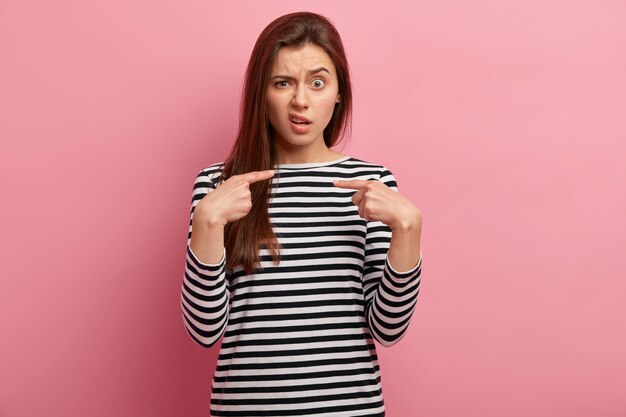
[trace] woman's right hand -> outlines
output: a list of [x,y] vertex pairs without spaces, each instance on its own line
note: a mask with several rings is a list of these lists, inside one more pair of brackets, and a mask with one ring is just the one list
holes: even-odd
[[248,186],[252,183],[270,178],[275,174],[275,170],[267,170],[263,171],[254,171],[243,174],[234,175],[218,185],[215,189],[207,193],[198,203],[193,213],[200,211],[202,217],[211,224],[215,224],[224,226],[228,223],[239,219],[245,216],[252,208],[251,193]]

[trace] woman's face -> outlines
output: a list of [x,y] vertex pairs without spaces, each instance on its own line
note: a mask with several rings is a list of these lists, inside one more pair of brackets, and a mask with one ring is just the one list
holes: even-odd
[[331,119],[335,106],[339,99],[337,77],[334,65],[329,55],[319,46],[309,43],[297,48],[287,47],[281,47],[272,68],[267,92],[268,114],[269,120],[275,131],[274,139],[275,145],[285,149],[292,149],[296,146],[319,145],[318,141],[323,142],[323,132]]

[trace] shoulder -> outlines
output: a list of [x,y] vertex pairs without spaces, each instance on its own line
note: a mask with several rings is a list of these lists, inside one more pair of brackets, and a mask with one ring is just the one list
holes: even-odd
[[220,161],[204,167],[200,169],[196,176],[195,183],[195,187],[206,187],[214,189],[222,173],[224,166],[224,161]]
[[352,156],[349,160],[345,161],[346,165],[352,168],[354,168],[357,175],[366,175],[371,176],[372,179],[377,179],[386,185],[392,187],[396,187],[397,185],[396,178],[389,168],[385,165],[361,159]]

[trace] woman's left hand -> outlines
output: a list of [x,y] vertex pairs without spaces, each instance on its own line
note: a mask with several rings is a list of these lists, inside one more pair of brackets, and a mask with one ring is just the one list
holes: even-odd
[[422,222],[422,213],[410,200],[378,180],[334,180],[333,185],[340,188],[359,190],[352,197],[352,201],[358,208],[359,216],[368,221],[380,221],[388,226],[393,230],[421,230]]

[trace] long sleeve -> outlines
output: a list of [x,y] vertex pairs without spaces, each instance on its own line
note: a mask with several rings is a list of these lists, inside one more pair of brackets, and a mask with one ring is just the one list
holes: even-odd
[[[375,339],[384,346],[391,346],[398,342],[405,334],[416,306],[419,291],[422,259],[421,250],[417,265],[409,271],[397,271],[390,264],[387,255],[389,250],[392,232],[388,226],[379,221],[368,221],[363,272],[363,282],[365,298],[365,313],[370,330]],[[389,170],[385,169],[381,173],[380,181],[397,192],[398,188],[395,177]]]
[[204,347],[208,348],[214,345],[224,333],[229,313],[229,293],[226,276],[226,249],[219,263],[209,264],[200,262],[189,246],[191,240],[193,213],[196,205],[207,193],[214,189],[214,179],[215,170],[212,166],[200,171],[196,178],[193,189],[184,275],[181,291],[181,304],[183,321],[187,332],[194,341]]

